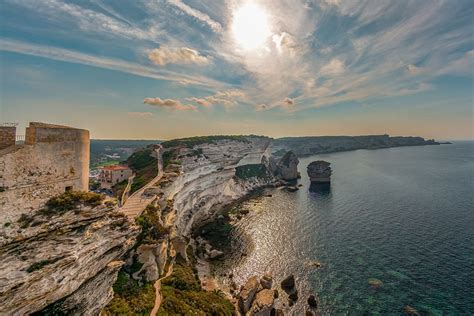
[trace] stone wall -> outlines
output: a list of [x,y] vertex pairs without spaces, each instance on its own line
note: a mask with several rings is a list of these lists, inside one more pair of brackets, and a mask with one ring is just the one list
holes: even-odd
[[38,123],[31,123],[26,134],[26,145],[16,145],[0,151],[0,223],[16,220],[22,213],[27,213],[37,209],[51,197],[70,189],[75,190],[88,190],[90,140],[88,131],[60,126]]
[[16,127],[14,126],[0,126],[0,150],[4,149],[11,146],[15,145],[16,133]]

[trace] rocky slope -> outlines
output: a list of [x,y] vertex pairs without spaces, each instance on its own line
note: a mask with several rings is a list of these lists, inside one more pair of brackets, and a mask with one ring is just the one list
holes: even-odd
[[0,295],[2,302],[0,306],[0,315],[22,315],[40,311],[46,308],[49,312],[77,315],[96,315],[111,300],[113,295],[111,287],[115,281],[118,271],[123,263],[120,259],[133,245],[139,229],[124,216],[116,211],[114,206],[101,204],[97,206],[82,206],[69,210],[60,210],[44,209],[29,215],[24,214],[18,222],[11,223],[5,228],[0,240]]
[[173,173],[169,171],[170,185],[165,190],[168,197],[173,200],[175,210],[177,210],[175,223],[178,235],[188,235],[193,224],[209,216],[211,210],[220,205],[225,205],[244,196],[254,189],[272,183],[274,179],[265,164],[269,161],[269,155],[268,148],[272,140],[265,137],[243,137],[239,139],[221,139],[191,146],[182,146],[175,148],[177,158],[179,162]]

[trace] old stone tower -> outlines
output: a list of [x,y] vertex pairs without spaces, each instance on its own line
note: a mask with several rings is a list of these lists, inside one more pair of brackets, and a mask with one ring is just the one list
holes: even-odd
[[22,213],[37,209],[46,201],[53,196],[69,190],[88,190],[90,144],[89,131],[70,127],[36,122],[31,122],[26,129],[23,144],[15,144],[15,129],[12,125],[0,127],[0,222],[12,221]]

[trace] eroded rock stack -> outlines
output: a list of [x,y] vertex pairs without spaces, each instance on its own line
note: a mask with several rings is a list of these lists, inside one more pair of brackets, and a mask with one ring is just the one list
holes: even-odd
[[332,170],[329,162],[319,160],[310,163],[307,168],[307,172],[312,184],[321,183],[330,183],[331,180]]
[[286,181],[290,181],[295,180],[299,178],[298,170],[297,168],[299,161],[297,157],[292,151],[288,151],[277,164],[277,174],[279,178]]

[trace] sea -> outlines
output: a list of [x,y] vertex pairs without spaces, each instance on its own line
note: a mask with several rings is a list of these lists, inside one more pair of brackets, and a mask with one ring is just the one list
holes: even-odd
[[[301,175],[299,192],[289,192],[280,188],[268,190],[234,206],[238,209],[246,209],[251,212],[237,223],[232,233],[232,251],[222,264],[215,267],[217,275],[233,273],[235,282],[240,285],[253,275],[261,276],[266,272],[272,273],[276,285],[289,274],[295,275],[299,296],[297,303],[290,310],[282,293],[279,306],[293,315],[303,315],[307,307],[307,297],[313,293],[318,299],[318,313],[322,315],[400,315],[408,305],[422,315],[474,315],[474,142],[459,141],[449,145],[404,147],[332,153],[301,158],[298,167]],[[330,187],[311,188],[306,169],[307,165],[314,160],[330,161],[333,173]],[[224,277],[219,282],[227,283]]]

